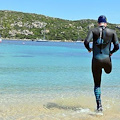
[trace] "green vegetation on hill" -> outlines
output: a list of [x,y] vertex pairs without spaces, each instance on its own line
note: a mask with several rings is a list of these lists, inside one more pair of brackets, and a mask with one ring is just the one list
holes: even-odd
[[[93,28],[97,26],[97,21],[95,20],[88,20],[90,19],[83,20],[79,20],[75,21],[65,20],[57,18],[50,17],[42,15],[27,13],[18,12],[12,11],[0,11],[0,33],[2,37],[2,38],[15,39],[33,39],[31,40],[38,39],[42,39],[44,38],[48,40],[74,40],[72,41],[80,40],[84,40],[87,34],[88,30]],[[116,30],[119,39],[120,41],[120,25],[116,24],[112,24],[108,23],[108,27],[113,29]]]

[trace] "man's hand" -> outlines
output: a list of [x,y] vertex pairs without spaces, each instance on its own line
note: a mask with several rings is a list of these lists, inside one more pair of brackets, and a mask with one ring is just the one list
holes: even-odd
[[90,48],[88,52],[91,53],[92,52],[92,48]]
[[110,52],[110,56],[112,56],[113,52],[111,50]]
[[112,56],[111,52],[110,55],[111,56]]

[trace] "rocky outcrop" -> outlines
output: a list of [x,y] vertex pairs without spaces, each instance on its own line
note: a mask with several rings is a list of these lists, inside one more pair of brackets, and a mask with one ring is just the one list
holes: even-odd
[[23,23],[22,21],[18,22],[15,22],[11,24],[11,27],[15,27],[16,26],[20,27],[33,28],[44,28],[47,24],[48,23],[38,21],[32,22],[33,23],[27,22]]
[[88,25],[88,29],[94,28],[95,24],[94,26],[94,23],[92,23]]
[[27,30],[22,30],[24,31],[18,30],[19,31],[15,30],[10,30],[9,33],[9,35],[13,37],[14,36],[16,36],[16,34],[22,34],[27,36],[28,35],[33,35],[35,34],[31,31]]
[[116,28],[120,29],[120,25],[116,25]]

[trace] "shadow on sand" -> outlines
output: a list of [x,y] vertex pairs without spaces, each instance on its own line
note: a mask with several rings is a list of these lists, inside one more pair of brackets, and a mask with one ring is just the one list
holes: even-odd
[[46,103],[48,104],[44,105],[45,108],[50,109],[54,109],[54,108],[66,110],[74,110],[72,111],[82,110],[84,108],[80,107],[70,106],[55,104],[57,103]]
[[83,114],[83,113],[91,116],[103,116],[103,113],[101,112],[94,112],[96,111],[92,112],[89,108],[84,108],[80,106],[72,106],[60,105],[56,103],[47,103],[48,104],[44,105],[44,108],[50,109],[54,109],[65,110],[69,110],[76,111]]

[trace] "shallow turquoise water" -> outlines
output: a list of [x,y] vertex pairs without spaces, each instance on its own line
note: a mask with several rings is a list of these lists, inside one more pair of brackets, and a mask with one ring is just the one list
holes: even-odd
[[[91,64],[92,54],[89,54],[85,48],[84,47],[83,43],[77,43],[73,42],[69,43],[63,42],[48,42],[16,41],[3,41],[0,45],[0,93],[3,94],[9,94],[7,93],[16,94],[26,94],[36,93],[34,94],[42,93],[47,94],[52,93],[56,93],[64,94],[64,93],[73,95],[73,96],[77,94],[89,94],[93,95],[93,80],[91,70]],[[103,72],[102,81],[103,96],[104,95],[112,94],[118,97],[119,97],[120,93],[120,79],[119,81],[120,75],[120,51],[117,51],[112,57],[113,66],[113,70],[111,74],[107,75]]]
[[[63,119],[65,120],[72,119],[79,120],[77,119],[94,120],[99,120],[95,113],[96,105],[93,90],[93,80],[91,70],[91,64],[92,54],[88,53],[84,47],[83,43],[79,43],[73,42],[69,43],[63,42],[49,42],[15,41],[10,41],[4,40],[0,45],[0,107],[0,119],[3,120],[34,120],[59,120]],[[102,120],[109,120],[116,117],[120,118],[119,114],[120,114],[119,102],[120,96],[120,50],[112,56],[113,69],[112,73],[108,75],[103,72],[102,79],[102,102],[105,115]]]

